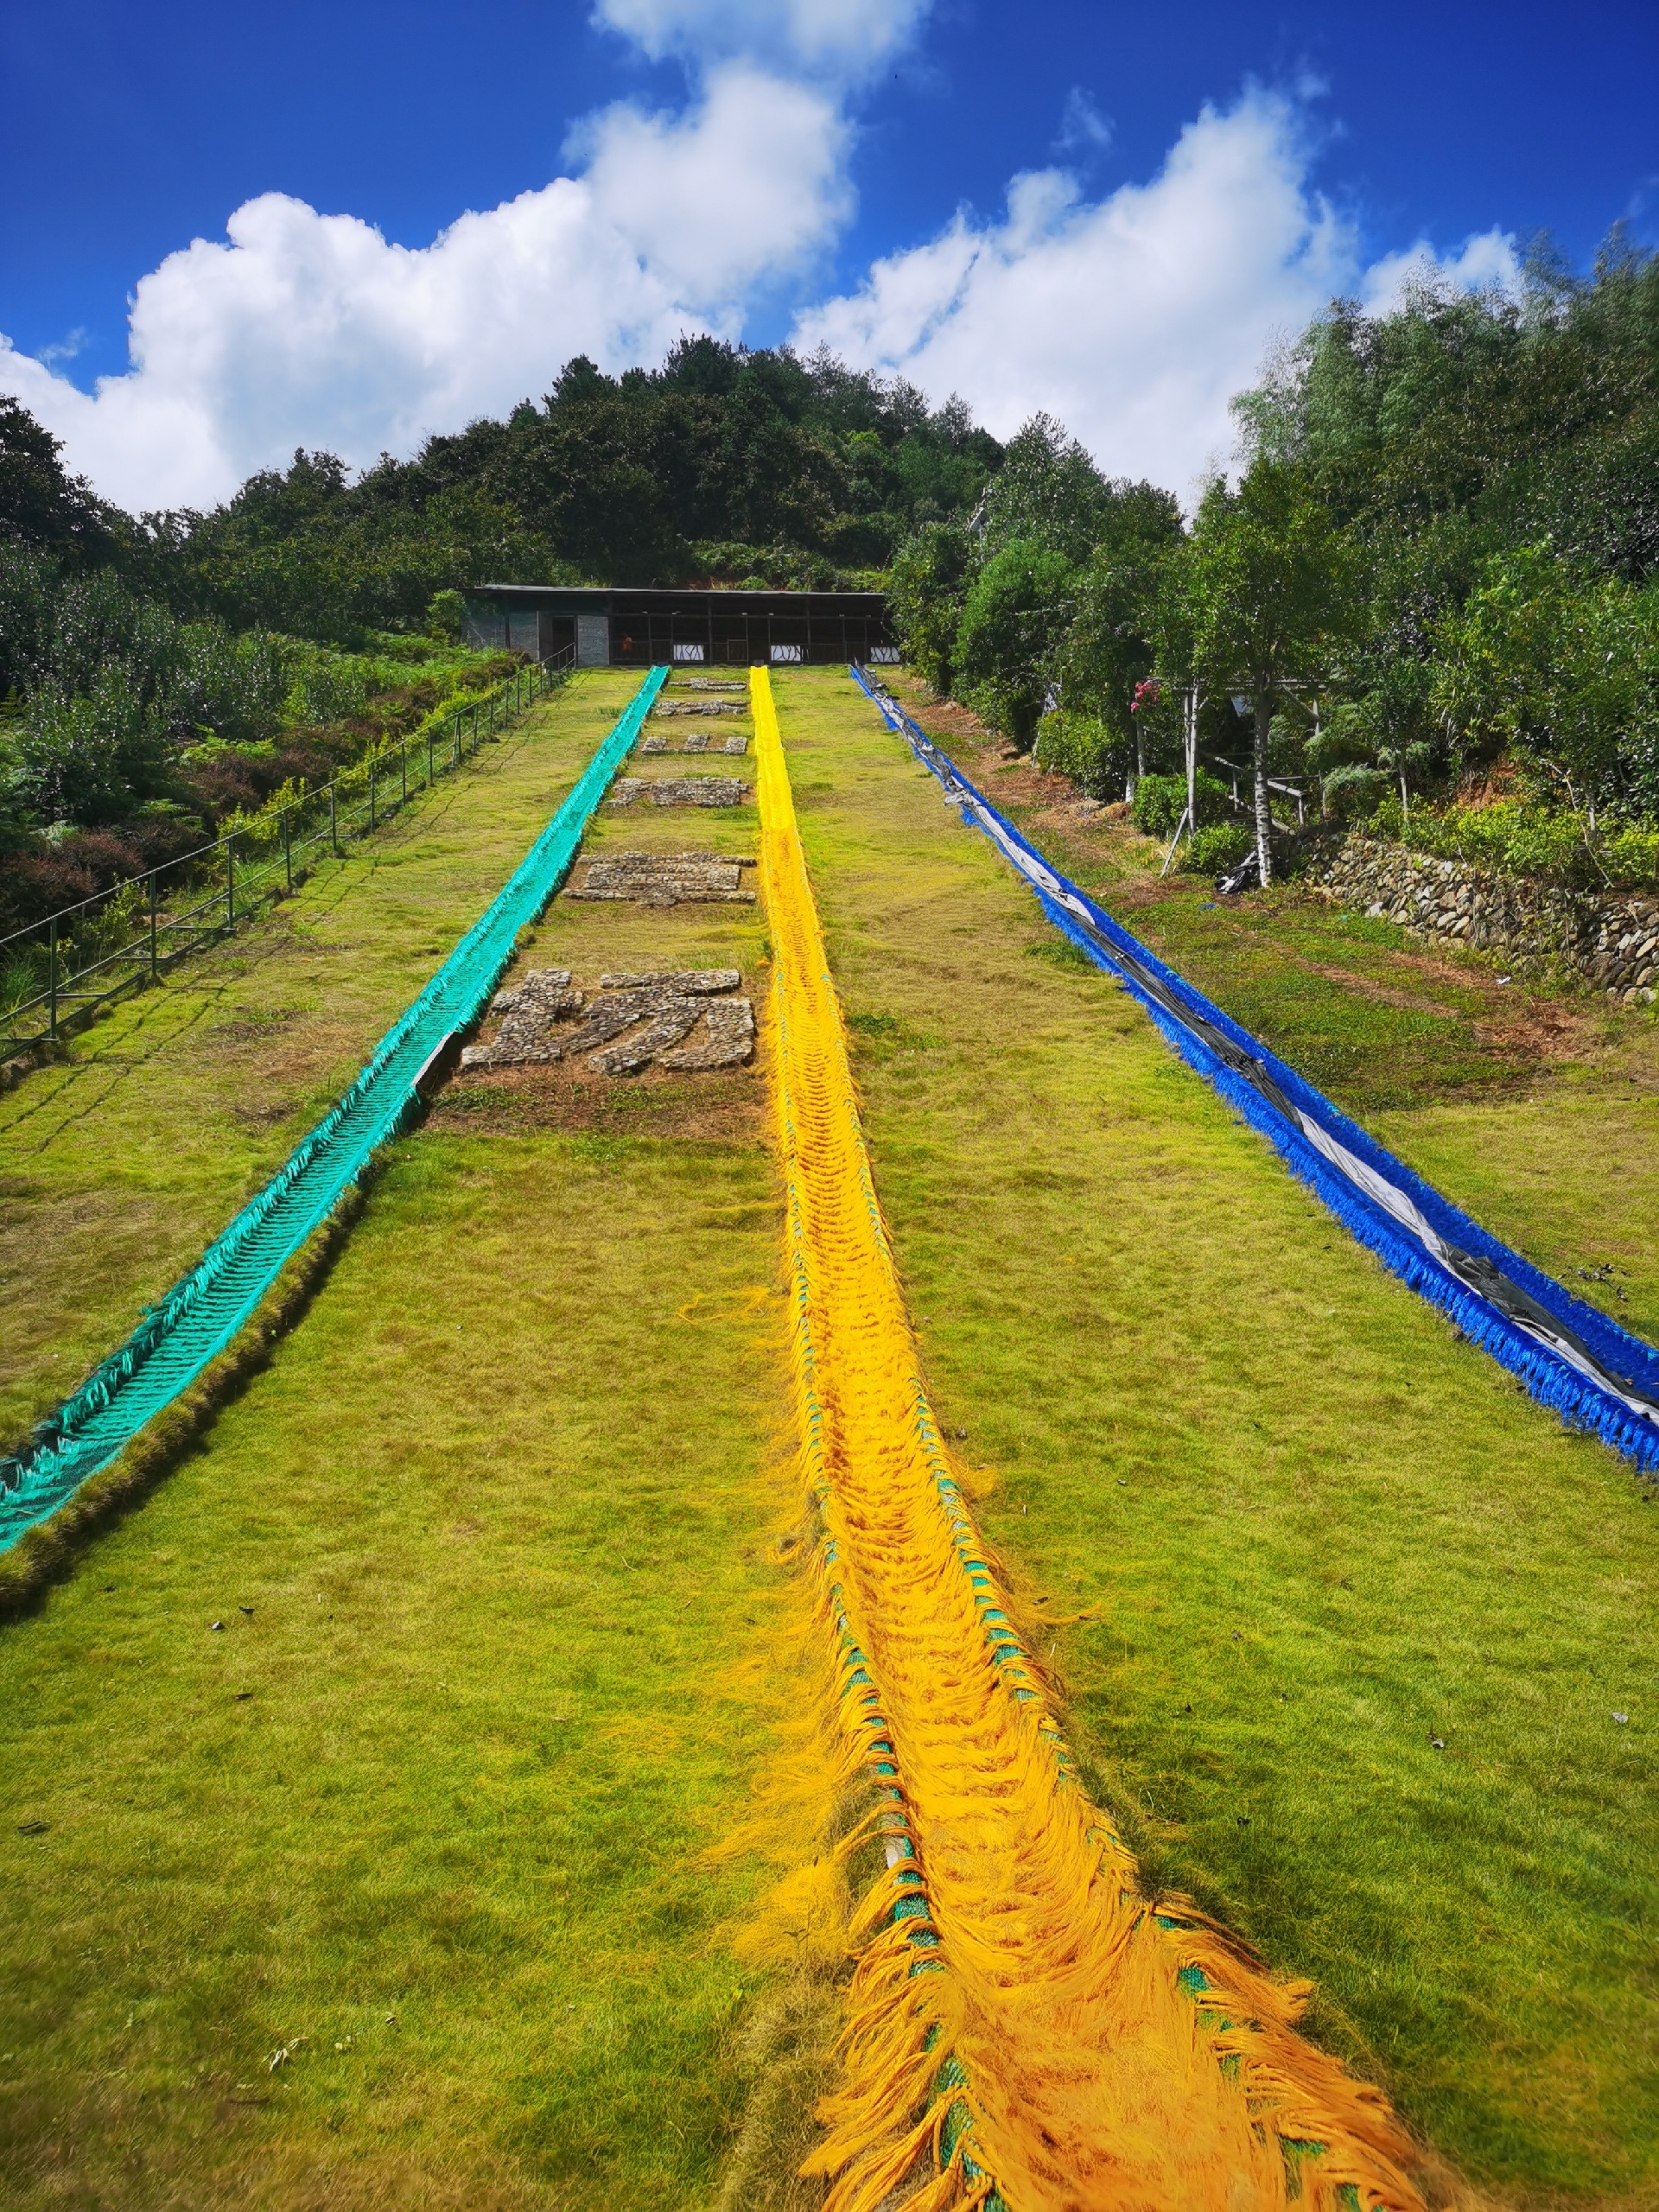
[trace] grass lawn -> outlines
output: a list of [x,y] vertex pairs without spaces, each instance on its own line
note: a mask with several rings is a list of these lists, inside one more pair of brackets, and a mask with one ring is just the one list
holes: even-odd
[[[1099,972],[1059,958],[1033,902],[842,678],[825,671],[778,687],[802,829],[860,1061],[870,1145],[943,1416],[998,1483],[982,1516],[1035,1599],[1090,1619],[1055,1630],[1078,1748],[1160,1880],[1192,1890],[1285,1968],[1318,1980],[1317,2029],[1383,2080],[1409,2120],[1497,2200],[1533,2205],[1659,2202],[1659,1996],[1650,1967],[1659,1909],[1656,1587],[1659,1516],[1624,1465],[1554,1422],[1357,1249]],[[1478,1098],[1486,1185],[1504,1182],[1503,1141],[1555,1178],[1558,1221],[1619,1224],[1598,1148],[1552,1142],[1534,1092]]]
[[1001,758],[958,708],[929,709],[918,686],[906,683],[908,704],[1027,834],[1166,959],[1414,1167],[1529,1259],[1649,1340],[1659,1339],[1659,1011],[1617,1007],[1584,987],[1506,980],[1496,956],[1442,951],[1296,887],[1221,902],[1206,880],[1156,874],[1164,850],[1125,825],[1082,822],[1070,812],[1071,785]]
[[[797,1507],[785,1452],[776,1188],[750,1072],[694,1099],[685,1082],[623,1087],[626,1113],[609,1116],[550,1071],[541,1089],[505,1074],[456,1084],[419,1131],[394,1146],[362,1219],[301,1325],[181,1469],[88,1552],[72,1580],[1,1635],[0,2157],[9,2206],[652,2208],[711,2202],[744,2105],[743,2024],[767,1979],[736,1942],[777,1868],[765,1855],[702,1856],[751,1813],[750,1784],[804,1690],[790,1658],[792,1611],[767,1547]],[[440,945],[512,863],[601,729],[576,692],[537,772],[523,760],[516,830],[501,788],[466,846],[358,921],[369,976],[353,1009],[366,1038]],[[755,965],[763,925],[753,907],[647,912],[557,903],[527,953],[532,963]],[[174,1065],[181,1147],[198,1113],[228,1117],[255,1077],[201,1046]],[[293,959],[280,947],[238,972],[203,1020],[298,997]],[[106,1123],[105,1181],[170,1189],[152,1137]],[[187,1194],[199,1213],[257,1166],[252,1146]],[[683,814],[644,825],[680,848],[700,841]],[[810,1855],[807,1836],[780,1830],[783,1864]]]
[[370,1050],[508,877],[634,689],[635,677],[608,672],[578,677],[465,767],[416,798],[385,829],[224,944],[181,963],[162,986],[122,1003],[68,1046],[67,1057],[0,1096],[0,1300],[9,1320],[0,1344],[0,1445],[16,1440],[86,1374],[188,1266],[351,1080]]
[[[557,1069],[467,1073],[398,1145],[307,1316],[185,1462],[0,1640],[0,2169],[19,2208],[454,2208],[567,2212],[716,2203],[774,1976],[744,1944],[766,1887],[813,1846],[779,1811],[745,1853],[708,1854],[749,1819],[809,1694],[770,1540],[791,1519],[778,1193],[753,1073],[607,1085]],[[1316,2031],[1383,2080],[1405,2115],[1496,2204],[1586,2208],[1659,2204],[1659,1990],[1656,1990],[1655,1511],[1622,1463],[1559,1427],[1357,1249],[1101,975],[1063,958],[1027,894],[837,671],[776,683],[803,836],[856,1049],[870,1145],[940,1414],[994,1487],[980,1509],[1071,1687],[1071,1740],[1158,1879],[1193,1890],[1281,1967],[1317,1979]],[[586,677],[537,725],[238,944],[113,1017],[0,1103],[8,1306],[33,1333],[5,1351],[13,1427],[90,1365],[277,1160],[519,857],[632,685]],[[1603,1136],[1642,1175],[1645,1099],[1615,1114],[1609,1068],[1433,1087],[1437,1027],[1409,1092],[1370,1098],[1554,1237],[1614,1233]],[[535,965],[762,968],[766,918],[754,906],[645,909],[556,901],[526,953]],[[753,852],[753,815],[632,809],[602,817],[593,846]],[[1448,1171],[1446,1186],[1510,1236],[1516,1226]],[[780,2167],[740,2202],[778,2205]]]

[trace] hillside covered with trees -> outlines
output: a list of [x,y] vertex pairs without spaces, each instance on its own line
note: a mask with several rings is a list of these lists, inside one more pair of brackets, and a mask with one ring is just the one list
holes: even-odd
[[745,351],[702,337],[682,342],[659,370],[607,378],[584,358],[569,362],[544,401],[429,442],[410,461],[386,459],[356,479],[332,454],[298,453],[288,470],[257,474],[213,513],[121,514],[65,472],[55,441],[12,400],[0,403],[0,934],[185,849],[283,792],[291,795],[500,673],[459,646],[459,590],[484,581],[821,583],[877,581],[904,538],[972,511],[1002,453],[957,400],[932,410],[914,390],[849,372],[830,358]]
[[1587,279],[1535,256],[1522,297],[1421,288],[1383,316],[1338,302],[1236,401],[1240,471],[1205,486],[1190,518],[1167,488],[1105,478],[1062,426],[1039,414],[1004,450],[968,413],[834,361],[686,339],[658,369],[606,377],[584,358],[569,363],[546,397],[353,476],[326,453],[256,476],[212,514],[121,515],[65,473],[54,441],[11,401],[0,404],[0,878],[13,924],[72,886],[193,836],[361,751],[484,674],[459,651],[456,591],[484,580],[803,585],[887,582],[911,659],[931,684],[1103,798],[1134,791],[1147,827],[1175,828],[1186,697],[1197,687],[1200,752],[1255,765],[1254,823],[1229,818],[1225,780],[1201,779],[1194,865],[1224,865],[1265,846],[1269,871],[1296,862],[1272,784],[1295,783],[1322,818],[1361,819],[1422,845],[1586,881],[1649,881],[1659,867],[1659,264],[1614,238]]
[[[1592,880],[1650,878],[1659,818],[1659,261],[1613,241],[1586,281],[1537,257],[1521,299],[1422,288],[1379,318],[1338,302],[1236,404],[1243,473],[1205,489],[1189,528],[1151,487],[1106,483],[1059,427],[1039,418],[1013,442],[976,534],[948,522],[925,526],[899,550],[893,585],[911,653],[936,689],[968,699],[1012,738],[1105,797],[1133,788],[1138,771],[1175,769],[1181,760],[1182,686],[1199,687],[1201,750],[1236,759],[1255,746],[1259,820],[1268,815],[1267,777],[1303,780],[1323,809],[1436,847]],[[1205,859],[1239,858],[1241,835],[1220,822],[1199,846]],[[1141,802],[1148,822],[1173,830],[1171,793],[1154,785]]]

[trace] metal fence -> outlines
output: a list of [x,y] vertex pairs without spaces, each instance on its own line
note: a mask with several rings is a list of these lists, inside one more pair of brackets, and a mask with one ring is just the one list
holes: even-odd
[[290,894],[321,857],[340,857],[348,844],[374,833],[410,799],[468,760],[518,715],[565,680],[575,656],[568,652],[554,661],[531,665],[454,712],[446,721],[382,750],[280,808],[269,807],[223,836],[0,938],[0,1059],[60,1037],[67,1028],[79,1027],[99,1005],[155,982],[178,960],[229,933],[267,902]]

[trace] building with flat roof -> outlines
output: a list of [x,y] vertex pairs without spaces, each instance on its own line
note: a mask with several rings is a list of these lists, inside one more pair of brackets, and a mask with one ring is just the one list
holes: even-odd
[[544,662],[573,658],[576,666],[728,666],[895,663],[900,658],[889,626],[886,596],[882,592],[638,588],[493,584],[473,588],[466,595],[467,641],[482,649],[512,649]]

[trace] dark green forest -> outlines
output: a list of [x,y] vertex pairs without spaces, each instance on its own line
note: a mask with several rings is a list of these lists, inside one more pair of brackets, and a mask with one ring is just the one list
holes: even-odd
[[297,454],[287,472],[257,474],[214,513],[149,517],[126,531],[135,571],[179,613],[352,645],[366,632],[419,626],[435,591],[485,581],[817,586],[879,582],[898,544],[918,526],[970,511],[1001,454],[958,400],[933,410],[914,389],[853,372],[823,354],[804,363],[787,351],[748,353],[706,337],[680,343],[660,368],[608,378],[582,357],[569,363],[543,401],[429,441],[412,461],[385,459],[354,480],[333,455]]

